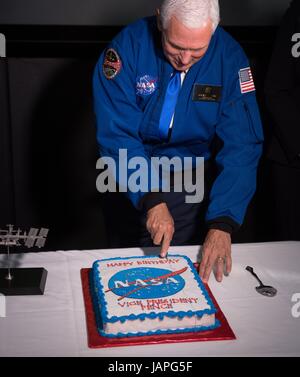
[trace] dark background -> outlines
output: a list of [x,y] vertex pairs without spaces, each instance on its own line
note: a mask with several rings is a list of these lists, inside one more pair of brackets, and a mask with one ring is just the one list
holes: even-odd
[[[95,133],[91,82],[92,72],[100,53],[122,26],[136,18],[152,14],[152,10],[161,1],[119,1],[115,0],[103,1],[92,0],[86,1],[34,1],[0,0],[0,33],[6,34],[8,59],[0,58],[0,229],[11,223],[26,229],[32,226],[50,228],[47,244],[43,250],[80,249],[138,246],[138,226],[136,213],[129,202],[122,195],[100,194],[96,191],[96,161],[98,157]],[[257,88],[257,95],[263,121],[267,148],[271,126],[271,121],[265,107],[263,91],[264,79],[280,19],[290,0],[263,0],[222,0],[221,5],[222,24],[242,45],[250,60]],[[273,231],[273,220],[272,192],[267,161],[264,153],[259,167],[257,192],[250,205],[243,226],[233,237],[233,242],[260,242],[278,240]]]
[[[140,17],[152,14],[154,9],[161,3],[161,0],[50,0],[0,0],[0,24],[59,25],[124,25]],[[223,24],[230,25],[272,25],[278,23],[284,11],[288,6],[290,0],[220,0],[221,16]]]

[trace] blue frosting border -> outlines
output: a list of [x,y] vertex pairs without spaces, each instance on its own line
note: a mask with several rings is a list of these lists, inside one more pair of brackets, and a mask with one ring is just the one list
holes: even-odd
[[220,322],[216,320],[214,325],[172,330],[161,330],[133,333],[127,333],[109,334],[103,331],[103,323],[114,323],[119,321],[123,323],[128,320],[134,320],[138,319],[143,320],[147,318],[153,319],[157,317],[161,319],[168,317],[172,318],[177,317],[182,318],[196,316],[202,316],[205,314],[213,314],[217,311],[213,303],[190,258],[184,255],[174,254],[168,254],[168,258],[180,257],[186,260],[199,287],[202,291],[207,303],[211,308],[198,311],[178,311],[180,312],[170,311],[157,313],[153,312],[149,313],[142,313],[137,315],[133,314],[126,316],[116,316],[108,317],[107,303],[105,299],[104,288],[101,282],[101,277],[98,271],[98,263],[101,262],[117,260],[123,260],[143,258],[157,258],[157,255],[145,256],[119,257],[102,259],[94,262],[91,274],[91,290],[93,303],[96,317],[97,329],[102,336],[111,337],[138,336],[160,334],[176,333],[191,332],[195,332],[214,329],[220,326]]

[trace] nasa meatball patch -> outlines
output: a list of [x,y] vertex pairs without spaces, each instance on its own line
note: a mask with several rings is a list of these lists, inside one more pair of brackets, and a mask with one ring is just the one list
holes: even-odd
[[103,72],[106,78],[110,80],[116,77],[120,71],[122,67],[122,63],[120,58],[117,52],[113,48],[109,48],[106,52],[103,65]]
[[142,75],[144,76],[139,76],[136,81],[136,94],[142,96],[146,96],[150,95],[155,92],[155,91],[157,88],[157,83],[158,79],[155,77],[148,75]]

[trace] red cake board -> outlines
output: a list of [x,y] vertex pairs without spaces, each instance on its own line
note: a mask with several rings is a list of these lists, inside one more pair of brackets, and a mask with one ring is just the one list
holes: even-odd
[[81,276],[85,308],[86,315],[88,342],[88,346],[91,348],[101,348],[125,346],[130,346],[154,344],[189,342],[226,340],[231,340],[236,339],[235,335],[228,323],[226,317],[225,317],[207,285],[205,286],[217,310],[216,317],[222,325],[213,330],[198,332],[156,335],[118,338],[110,338],[104,337],[99,334],[97,329],[89,285],[89,277],[90,269],[81,269]]

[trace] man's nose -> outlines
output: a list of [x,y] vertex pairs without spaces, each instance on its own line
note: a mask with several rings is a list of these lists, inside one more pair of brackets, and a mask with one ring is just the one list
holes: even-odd
[[191,51],[187,50],[182,50],[180,54],[181,58],[181,63],[184,65],[186,65],[190,63],[191,59]]

